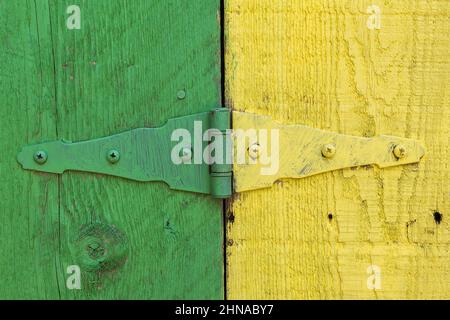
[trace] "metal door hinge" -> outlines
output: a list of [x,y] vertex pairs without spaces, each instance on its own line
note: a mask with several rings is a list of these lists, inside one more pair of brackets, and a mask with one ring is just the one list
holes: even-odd
[[337,134],[299,125],[283,125],[264,116],[232,111],[223,107],[212,111],[185,116],[168,120],[166,124],[157,128],[141,128],[107,137],[73,143],[65,140],[48,142],[23,147],[18,156],[18,161],[24,169],[60,174],[68,170],[90,172],[116,176],[138,181],[162,181],[168,184],[171,189],[207,194],[217,198],[229,198],[234,190],[238,192],[268,187],[281,178],[300,178],[332,170],[372,164],[384,167],[401,165],[418,162],[424,154],[424,149],[417,140],[388,136],[368,138]]

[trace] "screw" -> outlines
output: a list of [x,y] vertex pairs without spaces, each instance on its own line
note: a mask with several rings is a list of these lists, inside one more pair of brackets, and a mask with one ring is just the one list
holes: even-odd
[[34,158],[35,162],[39,164],[43,164],[47,161],[48,157],[46,152],[41,150],[39,151],[38,151],[34,154]]
[[107,155],[107,159],[111,164],[115,164],[116,163],[120,160],[120,153],[116,150],[110,150]]
[[260,152],[260,145],[258,143],[254,143],[256,144],[251,145],[248,150],[249,155],[253,160],[257,160],[255,159],[259,158]]
[[180,90],[179,92],[178,90],[177,97],[180,101],[181,100],[185,99],[186,95],[186,91],[184,90]]
[[186,148],[188,147],[184,148],[183,148],[180,153],[180,157],[183,162],[184,163],[189,162],[192,158],[192,152],[191,148]]
[[393,150],[394,155],[397,159],[401,159],[406,157],[407,154],[406,147],[400,144],[398,145],[396,145]]
[[334,156],[336,152],[336,148],[334,144],[327,144],[322,147],[322,155],[326,158],[332,158]]

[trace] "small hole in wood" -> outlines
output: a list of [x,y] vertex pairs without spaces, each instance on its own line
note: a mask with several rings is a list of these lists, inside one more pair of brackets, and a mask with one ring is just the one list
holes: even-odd
[[436,224],[440,224],[443,218],[443,215],[439,212],[437,211],[433,213],[434,219],[436,223]]

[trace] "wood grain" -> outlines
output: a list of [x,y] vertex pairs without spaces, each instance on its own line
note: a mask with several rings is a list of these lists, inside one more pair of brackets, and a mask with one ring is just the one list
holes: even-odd
[[[450,2],[426,0],[394,1],[310,1],[228,0],[226,4],[226,68],[227,104],[237,110],[269,115],[274,119],[289,124],[301,124],[345,134],[369,137],[382,134],[400,136],[422,141],[427,149],[424,159],[417,165],[379,169],[371,166],[341,170],[297,180],[283,180],[270,189],[237,194],[229,207],[227,229],[227,296],[232,299],[350,299],[385,299],[450,298],[450,231],[449,146],[450,100],[448,86],[450,79],[449,32],[450,26]],[[381,30],[371,30],[366,26],[369,15],[366,10],[373,3],[381,8]],[[368,269],[372,264],[381,268],[381,290],[367,289]]]
[[[4,177],[1,197],[4,207],[1,226],[2,250],[1,263],[2,283],[0,294],[1,298],[126,299],[218,299],[223,297],[223,249],[222,201],[190,193],[171,191],[164,183],[142,183],[94,174],[73,172],[57,175],[31,173],[20,169],[14,158],[23,144],[59,139],[78,141],[102,137],[136,128],[162,125],[168,118],[209,110],[220,105],[220,28],[218,19],[219,1],[196,1],[94,0],[76,1],[81,10],[81,30],[66,29],[67,9],[74,1],[27,1],[1,2],[1,16],[10,23],[0,32],[7,45],[2,45],[1,98],[8,104],[2,107],[2,127],[0,131],[9,156],[0,161]],[[83,283],[81,290],[67,290],[66,285],[66,267],[79,264]],[[184,99],[176,98],[180,90],[187,92]]]
[[[83,2],[83,25],[79,33],[71,33],[64,30],[64,9],[70,1],[52,3],[53,40],[56,48],[55,62],[56,68],[59,135],[73,141],[105,136],[133,128],[161,125],[169,118],[207,110],[220,104],[219,82],[219,25],[216,19],[217,1],[186,2],[182,1],[96,1]],[[137,183],[121,179],[79,173],[63,175],[61,186],[61,268],[68,264],[77,263],[80,247],[86,240],[78,241],[81,226],[97,223],[116,228],[123,234],[125,256],[112,256],[107,258],[106,264],[84,261],[89,270],[85,274],[85,290],[76,293],[64,291],[65,297],[90,298],[134,298],[157,299],[171,298],[210,299],[223,297],[223,282],[221,202],[208,197],[171,191],[162,183]],[[104,230],[94,230],[96,240],[105,238]],[[178,101],[177,94],[181,90],[186,90],[186,98]]]
[[58,179],[52,176],[22,171],[15,158],[21,145],[35,142],[44,137],[52,139],[56,138],[56,111],[52,57],[52,44],[50,38],[42,35],[50,33],[48,26],[49,12],[47,4],[43,2],[26,1],[2,2],[0,4],[0,20],[2,24],[0,31],[0,61],[0,100],[2,104],[0,108],[0,135],[3,155],[0,159],[0,172],[2,179],[0,186],[0,244],[0,297],[4,299],[31,299],[39,297],[50,299],[59,299],[56,273],[58,241]]

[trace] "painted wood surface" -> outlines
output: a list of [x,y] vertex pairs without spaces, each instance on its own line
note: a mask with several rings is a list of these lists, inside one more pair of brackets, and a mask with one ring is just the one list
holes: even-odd
[[[314,1],[227,0],[226,5],[226,69],[227,105],[237,110],[269,115],[285,124],[301,124],[338,133],[369,137],[382,134],[400,136],[422,141],[427,149],[424,159],[418,164],[381,169],[370,166],[336,171],[296,180],[283,180],[270,189],[236,194],[227,214],[227,296],[232,299],[254,298],[269,299],[313,299],[322,298],[335,299],[450,298],[450,223],[449,154],[450,98],[448,91],[450,76],[450,1],[415,0],[407,1]],[[372,281],[379,270],[381,278],[380,288]],[[381,12],[381,26],[374,19],[378,8]]]
[[39,298],[57,299],[59,295],[56,273],[58,269],[57,257],[58,251],[58,177],[42,174],[31,174],[20,170],[15,156],[21,145],[45,138],[56,139],[56,106],[54,98],[55,80],[53,76],[52,50],[51,37],[42,37],[41,34],[50,34],[48,7],[39,2],[29,1],[1,1],[0,6],[0,20],[3,26],[0,31],[1,44],[0,49],[0,94],[0,133],[3,156],[0,160],[0,172],[2,179],[0,186],[0,201],[2,205],[0,212],[0,275],[1,279],[0,294],[1,299],[14,298],[32,299]]
[[[77,141],[107,136],[135,128],[162,125],[168,118],[210,110],[220,105],[220,50],[219,1],[154,1],[138,0],[34,1],[0,1],[0,18],[2,22],[0,54],[2,61],[0,69],[1,126],[0,130],[4,155],[0,161],[2,178],[0,200],[2,204],[0,230],[0,271],[1,275],[0,298],[159,299],[218,299],[223,297],[223,249],[222,201],[207,196],[171,191],[162,183],[140,183],[118,178],[86,173],[67,172],[61,176],[22,170],[14,157],[23,145],[58,139]],[[67,269],[69,265],[79,265],[81,269],[81,290],[66,289]],[[81,8],[81,30],[67,30],[67,6],[74,4]]]

